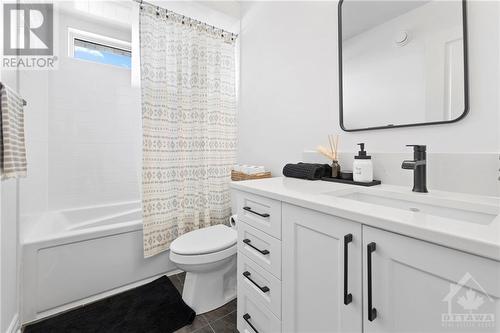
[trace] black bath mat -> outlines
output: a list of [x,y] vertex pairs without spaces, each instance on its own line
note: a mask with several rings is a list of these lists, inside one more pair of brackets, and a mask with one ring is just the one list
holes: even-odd
[[30,325],[25,328],[24,333],[119,333],[163,333],[172,332],[192,322],[195,317],[195,312],[184,303],[179,293],[167,277],[163,276],[155,281],[128,291],[110,297]]

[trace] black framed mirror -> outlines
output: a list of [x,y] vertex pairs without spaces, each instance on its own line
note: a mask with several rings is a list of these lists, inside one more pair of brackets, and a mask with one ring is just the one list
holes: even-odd
[[398,0],[340,0],[338,6],[339,93],[339,118],[341,128],[347,132],[452,123],[463,119],[469,111],[468,63],[467,54],[467,20],[465,0],[451,0],[447,1],[433,0]]

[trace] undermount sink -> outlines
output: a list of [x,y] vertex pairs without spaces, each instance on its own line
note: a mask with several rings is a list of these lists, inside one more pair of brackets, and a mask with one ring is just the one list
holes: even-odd
[[445,199],[433,197],[428,197],[403,193],[380,192],[350,191],[347,193],[335,195],[335,196],[343,198],[371,204],[425,214],[447,218],[484,225],[488,225],[496,218],[499,213],[498,207],[480,204],[475,205],[468,203],[464,206],[464,202],[447,198]]

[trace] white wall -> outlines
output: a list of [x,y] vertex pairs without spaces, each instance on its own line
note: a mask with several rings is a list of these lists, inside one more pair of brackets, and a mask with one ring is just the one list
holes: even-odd
[[[342,132],[339,127],[338,115],[337,48],[337,2],[242,2],[241,47],[241,97],[240,101],[238,163],[265,165],[276,175],[281,175],[282,167],[289,162],[296,162],[303,159],[303,151],[313,149],[319,144],[327,144],[327,133],[341,133],[341,151],[354,153],[357,142],[366,142],[368,150],[373,153],[404,153],[411,158],[411,152],[405,144],[427,144],[429,152],[463,154],[463,160],[481,161],[475,158],[482,153],[498,153],[499,125],[498,117],[499,67],[499,3],[492,1],[468,2],[469,33],[470,113],[463,121],[454,124],[351,133]],[[401,169],[399,160],[393,172],[409,173]],[[462,174],[466,177],[474,168],[467,167]],[[483,165],[479,167],[499,168],[493,164]],[[441,177],[448,177],[446,172],[440,172]],[[494,184],[497,180],[492,178],[490,183]],[[456,178],[447,181],[458,182]],[[461,167],[455,164],[450,167]]]
[[[5,332],[16,329],[18,314],[19,301],[18,278],[19,274],[18,257],[19,242],[18,211],[18,181],[14,179],[0,181],[0,332]],[[17,71],[2,71],[0,74],[0,81],[13,89],[18,89],[18,80]]]
[[[19,201],[18,180],[10,180],[0,181],[0,332],[13,332],[17,329],[19,308],[19,285],[18,281],[19,273],[19,224]],[[19,80],[18,71],[12,70],[0,70],[0,81],[15,90],[19,90]],[[3,36],[3,28],[0,23],[0,36]],[[0,17],[3,17],[3,6],[0,10]],[[0,54],[3,54],[2,46],[0,44]]]

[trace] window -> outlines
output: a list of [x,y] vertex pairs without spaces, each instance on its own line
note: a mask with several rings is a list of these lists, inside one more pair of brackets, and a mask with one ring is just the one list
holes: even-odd
[[91,33],[81,31],[73,29],[69,29],[69,56],[78,59],[102,64],[118,66],[124,68],[131,69],[131,43]]

